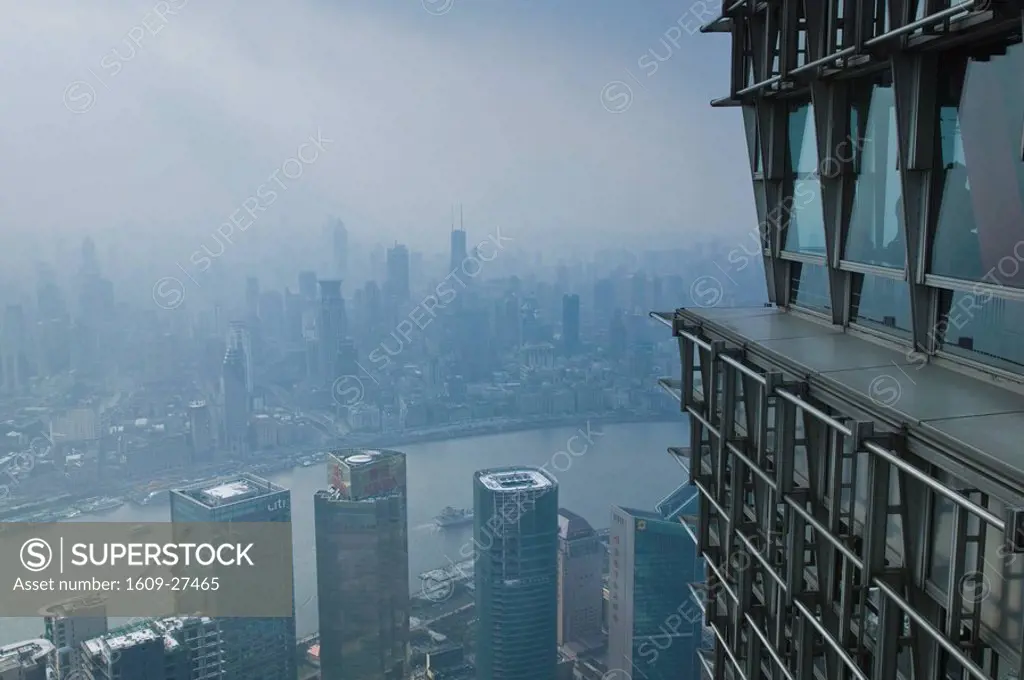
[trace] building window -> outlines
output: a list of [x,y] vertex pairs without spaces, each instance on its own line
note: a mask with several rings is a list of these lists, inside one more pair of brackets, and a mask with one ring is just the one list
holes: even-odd
[[825,255],[825,236],[823,207],[818,169],[818,152],[815,130],[813,107],[808,103],[791,109],[789,114],[788,133],[788,149],[790,169],[793,177],[792,191],[777,212],[788,218],[788,225],[785,232],[784,249],[789,251]]
[[998,285],[1024,287],[1024,166],[1019,152],[1024,116],[1024,46],[1017,44],[1002,53],[984,59],[961,57],[945,59],[940,77],[937,148],[941,159],[941,191],[929,273],[960,279],[983,280]]
[[799,263],[793,262],[791,266],[792,305],[821,310],[831,310],[830,290],[827,271],[824,266],[805,263]]
[[940,300],[941,321],[938,326],[941,333],[942,349],[951,353],[1018,372],[1024,367],[1024,303],[991,297],[989,293],[974,293],[951,291],[943,291]]
[[[885,79],[859,94],[854,94],[854,105],[851,109],[851,137],[837,147],[837,162],[853,161],[857,172],[850,223],[844,249],[844,259],[875,265],[901,269],[905,268],[906,258],[902,194],[898,164],[898,146],[895,101],[890,75],[886,72]],[[850,147],[845,153],[843,147]]]
[[911,312],[909,287],[907,281],[891,279],[886,277],[863,274],[853,274],[851,318],[856,323],[880,328],[903,335],[911,331]]

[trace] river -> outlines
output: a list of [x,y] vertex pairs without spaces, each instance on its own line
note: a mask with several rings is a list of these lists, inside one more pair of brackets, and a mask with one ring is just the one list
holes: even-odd
[[[588,429],[588,422],[582,419],[577,426],[517,432],[400,446],[407,453],[410,590],[419,591],[419,573],[463,559],[466,544],[472,539],[472,525],[438,532],[430,521],[445,506],[472,507],[472,473],[478,469],[517,464],[544,466],[559,478],[559,504],[585,517],[597,530],[610,524],[610,504],[649,509],[683,481],[684,472],[666,450],[670,446],[687,446],[689,441],[687,421],[680,416],[678,422],[590,425],[593,444],[586,445],[583,436],[572,442],[572,450],[578,453],[585,444],[588,449],[577,458],[555,453],[566,450],[568,439]],[[298,636],[317,631],[317,617],[312,494],[327,482],[324,464],[273,474],[269,479],[291,490]],[[163,503],[143,508],[130,504],[106,513],[76,517],[74,521],[140,522],[169,521],[169,504]],[[41,636],[43,627],[41,618],[0,618],[0,644]],[[122,622],[112,618],[111,627]]]

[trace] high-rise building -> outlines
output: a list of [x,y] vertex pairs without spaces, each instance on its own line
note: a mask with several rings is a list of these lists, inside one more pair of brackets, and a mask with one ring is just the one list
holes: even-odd
[[406,302],[410,299],[409,252],[406,246],[397,243],[387,250],[387,279],[385,292],[396,302]]
[[478,471],[474,475],[475,544],[476,548],[475,591],[478,622],[476,659],[478,680],[555,680],[557,667],[558,597],[558,488],[556,480],[543,470],[526,467],[507,467]]
[[565,294],[562,300],[562,329],[561,333],[562,343],[562,349],[565,355],[571,356],[579,352],[580,340],[580,299],[578,294]]
[[342,342],[346,334],[347,320],[345,302],[342,296],[340,280],[319,280],[320,295],[317,325],[317,337],[319,345],[320,367],[324,384],[329,385],[340,376],[339,358]]
[[408,671],[410,598],[409,593],[408,538],[405,454],[396,451],[351,449],[332,452],[328,457],[328,489],[315,493],[314,500],[320,645],[320,667],[322,680],[405,680]]
[[318,281],[316,273],[312,271],[301,271],[298,277],[298,293],[306,302],[311,303],[315,302],[318,297]]
[[229,346],[225,354],[222,370],[221,385],[221,392],[223,404],[224,432],[224,442],[228,450],[236,454],[242,454],[248,451],[250,411],[250,398],[246,388],[244,352],[236,346]]
[[662,515],[651,512],[613,506],[609,542],[609,607],[607,665],[609,669],[629,673],[630,677],[654,680],[676,680],[701,677],[701,664],[698,656],[702,641],[703,613],[693,599],[691,587],[704,582],[703,567],[690,534],[681,522],[665,520]]
[[254,391],[254,351],[251,330],[248,324],[243,321],[235,321],[230,323],[230,329],[227,347],[236,349],[239,353],[243,362],[246,393],[251,396]]
[[108,632],[108,621],[105,602],[100,594],[86,596],[53,605],[42,612],[45,630],[45,638],[53,645],[55,652],[50,663],[58,678],[67,678],[73,670],[82,669],[81,644],[87,640],[102,636]]
[[260,294],[260,283],[258,277],[247,277],[245,291],[246,317],[246,321],[251,323],[260,316],[259,306]]
[[[175,523],[202,522],[291,522],[291,503],[289,490],[248,473],[212,481],[207,481],[170,492],[171,521]],[[215,618],[220,630],[224,680],[278,680],[295,677],[296,639],[294,609],[291,617],[259,618]]]
[[695,538],[711,575],[707,622],[718,641],[704,668],[714,678],[849,677],[878,679],[950,677],[1009,678],[1022,676],[1021,615],[1024,585],[1024,466],[1019,443],[1024,437],[1024,315],[1021,234],[1024,206],[1022,2],[938,3],[883,1],[858,5],[829,0],[815,3],[729,3],[704,31],[731,35],[731,75],[716,106],[741,108],[758,219],[718,264],[729,275],[763,265],[769,307],[728,309],[710,304],[722,294],[701,295],[705,308],[679,297],[677,310],[656,315],[677,339],[683,370],[668,385],[681,400],[690,421],[690,476],[699,482],[700,509]]
[[564,508],[559,510],[558,593],[558,645],[566,647],[576,656],[601,646],[603,642],[602,625],[603,569],[605,557],[605,548],[596,532],[584,518]]
[[[217,680],[223,677],[222,640],[217,622],[207,617],[189,616],[137,621],[81,643],[83,665],[80,676],[92,680]],[[70,677],[77,680],[78,676],[72,673]]]
[[460,271],[467,257],[467,234],[465,230],[460,227],[459,229],[452,229],[450,237],[450,267],[449,272],[456,271]]
[[193,462],[212,460],[215,443],[211,409],[205,400],[197,400],[189,403],[188,411],[189,421],[189,431]]
[[17,393],[27,388],[26,364],[27,332],[24,312],[21,305],[13,304],[6,307],[3,322],[3,326],[0,332],[0,371],[2,371],[2,383],[4,390],[9,393]]
[[345,279],[348,275],[349,245],[347,229],[344,224],[340,219],[332,220],[330,228],[331,242],[331,249],[333,261],[334,276],[340,279]]

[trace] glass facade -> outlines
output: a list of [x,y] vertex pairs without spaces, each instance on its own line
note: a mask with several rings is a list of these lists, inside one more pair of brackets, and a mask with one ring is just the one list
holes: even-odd
[[[260,478],[249,475],[243,475],[170,492],[172,523],[197,522],[291,522],[291,500],[289,491]],[[215,618],[221,629],[224,676],[225,680],[277,680],[296,677],[296,641],[294,613],[291,618]],[[231,489],[236,496],[210,494],[211,490]]]
[[941,158],[940,179],[936,187],[941,193],[931,257],[931,273],[938,275],[1005,286],[1024,287],[1024,274],[1021,263],[1024,259],[1024,164],[1021,157],[1024,110],[1024,46],[1017,44],[988,58],[947,57],[940,81],[938,108],[938,151]]
[[940,301],[941,320],[937,329],[942,333],[941,346],[944,351],[978,361],[1000,365],[1019,373],[1024,366],[1024,302],[994,298],[987,294],[977,294],[966,292],[943,291]]
[[320,668],[322,680],[346,680],[350,678],[379,678],[383,680],[404,680],[407,674],[410,600],[409,595],[406,464],[405,456],[402,452],[354,449],[329,453],[327,466],[330,488],[314,494],[314,509],[320,644],[321,648]]
[[879,328],[906,335],[911,331],[911,312],[909,288],[906,281],[868,274],[854,274],[852,296],[852,321],[856,323]]
[[554,479],[539,470],[524,468],[502,468],[476,472],[474,480],[475,603],[478,620],[476,656],[478,680],[554,680],[556,676],[558,604],[558,487]]
[[792,304],[822,311],[826,311],[831,309],[830,289],[827,270],[824,266],[807,263],[793,263],[791,267],[792,285]]
[[853,160],[856,173],[853,204],[844,252],[844,259],[868,264],[903,269],[906,259],[902,195],[898,165],[898,145],[894,91],[887,72],[878,83],[867,88],[859,84],[853,87],[855,104],[851,109],[851,140],[837,148],[838,161]]
[[683,524],[677,521],[666,521],[659,514],[627,508],[613,507],[610,536],[611,564],[608,586],[619,596],[613,600],[609,626],[608,669],[629,672],[631,677],[664,680],[701,677],[700,663],[697,654],[702,645],[703,615],[690,589],[691,584],[704,582],[703,561],[698,558],[696,546]]
[[818,177],[818,147],[815,135],[814,112],[810,103],[794,107],[789,114],[788,137],[788,149],[790,168],[793,175],[792,204],[788,211],[788,225],[785,232],[784,250],[795,252],[825,255],[825,245],[824,216],[820,181]]

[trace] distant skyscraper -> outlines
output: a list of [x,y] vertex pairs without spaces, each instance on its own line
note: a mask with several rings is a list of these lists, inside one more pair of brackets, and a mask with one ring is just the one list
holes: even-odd
[[408,301],[410,297],[409,268],[409,253],[406,246],[396,243],[394,247],[387,250],[387,282],[386,291],[395,301],[402,302]]
[[246,321],[252,323],[255,319],[259,318],[259,309],[260,287],[259,279],[255,277],[247,277],[246,282],[245,296],[246,312]]
[[193,462],[207,461],[213,458],[214,443],[215,445],[211,411],[206,401],[201,400],[190,402],[188,411],[192,452],[192,458]]
[[[690,590],[690,583],[704,583],[702,561],[698,559],[695,545],[685,526],[677,521],[667,521],[657,513],[613,506],[610,534],[609,576],[608,669],[627,672],[629,677],[656,680],[676,680],[703,677],[697,653],[702,644],[703,618]],[[695,495],[691,500],[696,513]]]
[[562,350],[568,356],[574,355],[579,351],[580,337],[580,295],[572,294],[563,295],[562,306]]
[[254,352],[251,331],[244,321],[235,321],[230,324],[228,347],[237,349],[242,357],[245,379],[246,394],[252,395],[254,390]]
[[343,222],[340,220],[333,220],[331,224],[331,240],[334,274],[335,277],[342,279],[346,278],[348,274],[347,268],[349,255],[348,234],[347,230]]
[[465,230],[461,228],[451,230],[450,243],[450,271],[455,271],[461,268],[463,263],[467,257],[467,235]]
[[262,292],[259,299],[260,329],[264,338],[278,340],[282,339],[285,334],[285,319],[284,298],[280,291],[274,290]]
[[247,452],[250,411],[250,402],[245,379],[245,361],[241,349],[230,345],[226,352],[223,364],[221,383],[224,419],[224,439],[228,449],[237,454]]
[[25,353],[27,341],[25,315],[21,305],[14,304],[6,307],[0,339],[0,366],[2,372],[4,392],[15,393],[22,391],[27,386],[27,378],[25,374],[25,366],[26,360]]
[[556,676],[558,612],[558,483],[541,469],[522,467],[508,467],[478,471],[474,475],[475,544],[476,548],[475,587],[478,626],[476,659],[478,680],[554,680]]
[[332,452],[328,457],[328,489],[314,495],[320,645],[321,653],[320,668],[322,680],[404,680],[407,676],[410,605],[408,575],[408,539],[405,454],[396,451],[355,449]]
[[303,297],[307,302],[312,303],[316,301],[318,296],[317,277],[316,273],[311,271],[303,271],[299,273],[298,281],[299,283],[299,295]]
[[346,335],[347,321],[345,302],[342,296],[340,280],[319,280],[320,295],[317,325],[317,337],[319,345],[320,367],[324,384],[329,385],[341,375],[339,365],[339,355],[342,341]]
[[599,647],[603,642],[602,623],[604,546],[595,531],[585,519],[567,509],[560,509],[558,518],[559,532],[558,572],[558,644],[572,647],[575,654]]
[[[212,481],[208,481],[170,492],[171,521],[175,523],[202,522],[291,522],[290,491],[254,475],[243,474]],[[224,680],[279,680],[296,677],[295,652],[296,636],[294,610],[292,617],[262,618],[215,618],[220,628]]]

